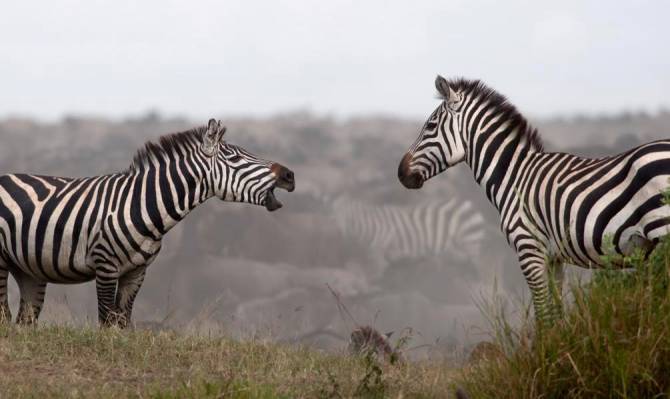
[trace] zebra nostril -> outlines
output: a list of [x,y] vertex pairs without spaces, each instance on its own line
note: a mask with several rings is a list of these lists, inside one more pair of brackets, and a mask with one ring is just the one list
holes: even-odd
[[292,171],[288,170],[287,172],[286,170],[284,177],[287,181],[292,182],[294,179],[294,173]]

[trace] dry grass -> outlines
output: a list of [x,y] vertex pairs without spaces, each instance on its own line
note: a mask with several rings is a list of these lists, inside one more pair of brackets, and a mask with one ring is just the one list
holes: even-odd
[[382,364],[370,357],[355,357],[324,353],[304,348],[283,346],[259,341],[236,341],[226,338],[208,338],[173,333],[58,326],[31,328],[0,326],[0,397],[140,397],[165,398],[180,397],[272,398],[287,397],[444,397],[452,390],[450,383],[453,371],[443,364],[433,363]]

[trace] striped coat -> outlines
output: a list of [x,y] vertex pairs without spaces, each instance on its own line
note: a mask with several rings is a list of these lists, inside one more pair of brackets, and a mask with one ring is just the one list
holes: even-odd
[[478,81],[458,80],[450,82],[438,76],[436,86],[443,100],[424,125],[418,138],[400,162],[398,173],[401,183],[408,188],[418,189],[429,179],[458,163],[465,162],[470,168],[474,178],[499,213],[501,228],[511,246],[516,250],[521,268],[531,290],[537,318],[551,321],[560,307],[550,304],[549,287],[550,274],[560,283],[563,262],[588,268],[604,266],[606,255],[621,267],[625,266],[624,257],[639,249],[648,253],[667,232],[670,221],[670,208],[664,205],[662,199],[670,177],[670,139],[645,144],[615,156],[597,159],[584,158],[564,153],[546,152],[537,133],[520,113],[501,95]]
[[195,207],[211,198],[262,205],[272,211],[282,206],[273,193],[275,186],[293,191],[294,181],[293,172],[279,164],[257,158],[243,149],[227,143],[222,138],[226,128],[212,118],[207,127],[161,137],[158,143],[148,143],[136,156],[130,168],[121,173],[79,179],[20,174],[0,175],[0,319],[11,319],[7,296],[7,278],[10,273],[17,281],[21,296],[18,322],[29,323],[38,318],[43,302],[47,283],[77,283],[95,280],[98,299],[99,320],[104,324],[117,323],[124,327],[130,320],[134,300],[142,284],[146,270],[159,253],[163,236]]

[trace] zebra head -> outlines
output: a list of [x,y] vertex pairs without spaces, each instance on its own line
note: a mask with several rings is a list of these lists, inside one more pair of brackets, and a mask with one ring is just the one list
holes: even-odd
[[423,126],[418,138],[403,157],[398,167],[398,177],[400,181],[406,188],[415,189],[421,188],[425,181],[442,172],[448,168],[465,160],[467,139],[461,127],[462,123],[460,116],[464,101],[464,96],[462,92],[454,90],[444,78],[438,75],[435,82],[436,87],[443,100],[439,106],[435,109]]
[[210,162],[210,183],[216,196],[225,201],[242,202],[265,206],[266,210],[273,211],[283,207],[277,199],[274,192],[276,187],[292,192],[295,188],[294,172],[279,163],[259,158],[240,147],[227,143],[222,138],[227,128],[218,121],[210,119],[207,129],[203,134],[202,151]]

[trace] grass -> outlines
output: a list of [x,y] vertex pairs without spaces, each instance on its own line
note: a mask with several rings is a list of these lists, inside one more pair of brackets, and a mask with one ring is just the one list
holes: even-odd
[[386,363],[371,355],[361,356],[327,353],[302,347],[280,345],[261,340],[238,341],[223,337],[207,337],[170,332],[126,331],[93,327],[45,326],[34,328],[0,325],[0,397],[198,398],[445,398],[460,386],[472,398],[662,398],[670,396],[670,243],[670,239],[661,242],[647,259],[639,253],[623,260],[635,269],[631,272],[608,270],[597,272],[589,283],[572,280],[562,318],[547,329],[536,330],[534,322],[523,313],[520,322],[511,320],[503,308],[494,303],[488,307],[496,343],[502,354],[457,369],[436,361]]
[[455,387],[462,387],[469,398],[670,398],[670,242],[669,238],[661,241],[649,258],[638,253],[624,259],[605,256],[605,262],[624,262],[633,268],[632,272],[607,269],[595,273],[590,282],[571,281],[562,317],[548,328],[536,331],[534,321],[523,312],[520,321],[511,321],[505,309],[495,302],[487,306],[499,354],[457,369],[436,361],[386,363],[369,354],[362,356],[328,353],[301,347],[280,345],[261,340],[238,341],[223,337],[207,337],[169,332],[125,331],[92,327],[46,326],[34,328],[0,325],[0,398],[84,397],[111,398],[130,397],[147,398],[444,398],[453,393]]
[[505,355],[492,361],[484,362],[463,369],[457,379],[472,398],[663,398],[670,396],[670,240],[665,239],[647,259],[639,253],[624,260],[635,269],[631,272],[612,270],[597,272],[588,284],[573,280],[569,285],[569,304],[565,306],[563,317],[549,328],[537,332],[533,322],[526,318],[520,325],[509,321],[507,315],[497,306],[487,307],[495,310],[492,318],[494,334]]
[[221,337],[203,337],[173,333],[57,326],[22,328],[14,326],[0,326],[0,398],[85,397],[108,398],[131,397],[150,398],[275,398],[415,397],[419,398],[446,397],[454,371],[443,364],[433,362],[381,363],[371,356],[356,357],[325,353],[305,348],[282,346],[261,341],[236,341]]
[[[92,327],[46,326],[34,328],[0,325],[0,398],[43,397],[156,398],[444,398],[453,393],[455,387],[462,387],[469,398],[670,398],[670,239],[662,240],[648,259],[638,253],[622,260],[634,268],[631,273],[608,269],[595,273],[590,282],[571,281],[562,317],[549,328],[536,331],[534,321],[523,312],[520,321],[513,321],[498,303],[489,304],[488,310],[499,354],[457,369],[436,361],[386,363],[369,354],[362,356],[328,353],[301,347],[280,345],[261,340],[238,341],[223,337],[207,337],[169,332],[125,331]],[[605,261],[622,262],[621,258],[605,257]]]

